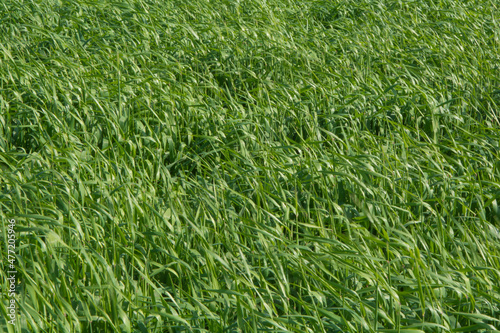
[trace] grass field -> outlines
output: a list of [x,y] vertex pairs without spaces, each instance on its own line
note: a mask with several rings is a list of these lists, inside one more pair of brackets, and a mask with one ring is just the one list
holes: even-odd
[[[500,332],[500,4],[494,0],[304,0],[122,0],[3,0],[0,4],[0,187],[2,294],[0,326],[7,332],[422,332]],[[8,220],[15,219],[17,315],[13,326],[8,320]]]

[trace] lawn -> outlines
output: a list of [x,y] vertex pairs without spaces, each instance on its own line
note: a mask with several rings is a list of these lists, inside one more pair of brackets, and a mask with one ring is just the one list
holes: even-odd
[[[494,0],[241,0],[3,0],[0,4],[0,191],[2,294],[0,326],[7,332],[333,332],[500,332],[500,4]],[[15,272],[15,298],[8,296],[12,268]],[[14,298],[16,309],[12,323],[8,306]],[[15,241],[15,257],[10,256],[8,245]]]

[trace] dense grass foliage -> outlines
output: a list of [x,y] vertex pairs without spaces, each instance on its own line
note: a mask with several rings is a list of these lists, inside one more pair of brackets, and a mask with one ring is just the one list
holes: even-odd
[[[492,332],[500,328],[500,9],[497,1],[421,0],[259,0],[239,1],[217,0],[74,0],[5,0],[0,3],[0,188],[2,290],[7,290],[6,220],[17,219],[18,325],[7,327],[12,332],[73,332]],[[0,307],[3,318],[7,312],[5,297]]]

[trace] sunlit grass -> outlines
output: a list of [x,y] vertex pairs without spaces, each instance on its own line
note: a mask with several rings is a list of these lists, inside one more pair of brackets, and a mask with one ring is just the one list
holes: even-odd
[[[500,11],[495,1],[294,1],[290,0],[214,1],[6,1],[0,5],[0,211],[5,241],[7,219],[17,219],[18,323],[14,332],[72,332],[500,332],[500,111]],[[2,276],[6,276],[7,248],[1,247]],[[0,308],[5,317],[7,300],[5,296]]]

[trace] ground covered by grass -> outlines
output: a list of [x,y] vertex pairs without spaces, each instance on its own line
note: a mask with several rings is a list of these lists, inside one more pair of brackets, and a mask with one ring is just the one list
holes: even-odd
[[[16,219],[18,316],[16,326],[7,326],[14,332],[85,332],[492,332],[500,330],[500,13],[498,1],[421,0],[247,0],[124,0],[3,0],[0,5],[0,187],[2,291],[7,289],[7,222]],[[7,302],[5,294],[0,309],[5,318]]]

